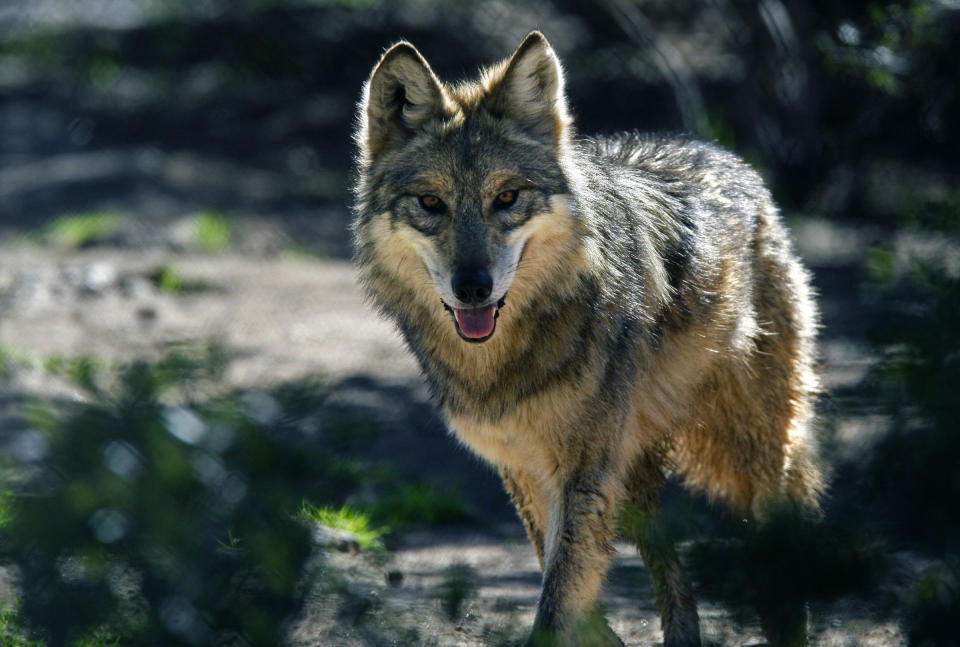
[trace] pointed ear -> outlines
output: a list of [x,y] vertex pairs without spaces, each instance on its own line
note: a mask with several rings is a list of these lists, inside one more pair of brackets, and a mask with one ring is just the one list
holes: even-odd
[[498,70],[493,73],[486,100],[488,109],[493,113],[516,121],[531,133],[554,143],[559,142],[564,135],[570,119],[565,105],[563,72],[559,60],[545,37],[539,31],[532,31],[524,40],[510,59]]
[[400,42],[388,50],[374,69],[365,87],[364,94],[360,142],[369,158],[394,145],[401,144],[426,123],[446,113],[444,105],[450,102],[441,84],[421,54],[408,42]]

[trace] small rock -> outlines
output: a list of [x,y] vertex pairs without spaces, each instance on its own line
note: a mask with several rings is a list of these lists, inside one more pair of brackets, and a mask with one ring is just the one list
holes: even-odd
[[183,251],[191,251],[195,249],[195,241],[196,219],[192,216],[184,216],[173,223],[167,228],[166,237],[169,244],[174,250]]
[[359,544],[356,540],[350,539],[344,539],[336,544],[336,549],[340,552],[355,554],[359,553],[361,549]]
[[281,416],[282,410],[278,402],[270,395],[262,391],[256,390],[252,390],[242,396],[242,401],[245,406],[247,414],[254,420],[262,425],[269,426],[275,423]]
[[147,298],[156,294],[156,280],[151,280],[143,276],[132,275],[124,277],[120,284],[120,288],[124,297],[129,298]]
[[83,287],[87,290],[94,293],[100,293],[114,285],[117,280],[117,272],[115,268],[112,264],[105,262],[96,262],[86,268],[83,274]]
[[387,584],[393,587],[398,587],[402,584],[404,577],[402,572],[398,570],[392,570],[386,573],[386,578]]
[[136,309],[136,317],[141,323],[145,325],[153,323],[157,318],[158,314],[156,308],[149,306],[142,306]]

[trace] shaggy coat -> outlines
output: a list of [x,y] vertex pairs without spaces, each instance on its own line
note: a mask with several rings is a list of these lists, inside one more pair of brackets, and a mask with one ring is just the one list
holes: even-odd
[[[359,148],[354,230],[357,260],[366,294],[397,326],[416,357],[453,435],[499,470],[540,559],[545,574],[531,644],[582,645],[612,553],[618,506],[630,500],[656,518],[659,488],[668,472],[742,514],[762,517],[765,506],[785,498],[815,512],[822,479],[814,458],[811,424],[817,380],[813,370],[816,315],[807,274],[796,259],[768,191],[754,170],[714,145],[684,139],[630,135],[592,140],[575,138],[565,104],[561,66],[545,37],[534,31],[508,60],[482,72],[478,82],[452,86],[440,82],[418,51],[404,42],[385,52],[365,87],[356,138]],[[655,534],[639,546],[655,583],[667,646],[700,644],[695,603],[674,551]],[[621,644],[601,621],[601,644]]]

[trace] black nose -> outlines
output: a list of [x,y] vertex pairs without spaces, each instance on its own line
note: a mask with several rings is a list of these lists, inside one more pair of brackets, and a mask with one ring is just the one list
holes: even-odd
[[482,303],[488,299],[492,291],[493,281],[490,275],[484,269],[460,269],[454,275],[452,281],[452,288],[455,296],[460,302],[471,305],[476,305]]

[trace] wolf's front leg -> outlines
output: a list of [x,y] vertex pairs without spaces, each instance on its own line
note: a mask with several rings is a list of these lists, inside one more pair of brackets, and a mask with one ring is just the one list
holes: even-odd
[[530,540],[537,554],[541,570],[544,570],[544,552],[545,532],[548,525],[548,512],[543,488],[536,479],[527,473],[517,469],[511,469],[501,466],[499,472],[505,488],[511,499],[524,525]]
[[532,635],[527,643],[528,647],[580,647],[585,646],[610,647],[623,645],[596,610],[597,597],[615,551],[612,544],[615,534],[615,515],[619,497],[616,477],[608,469],[582,470],[563,482],[550,501],[549,525],[545,534],[543,583]]

